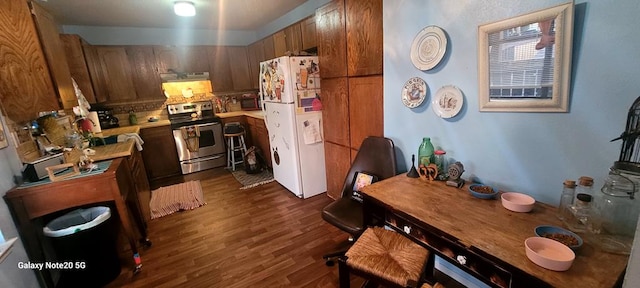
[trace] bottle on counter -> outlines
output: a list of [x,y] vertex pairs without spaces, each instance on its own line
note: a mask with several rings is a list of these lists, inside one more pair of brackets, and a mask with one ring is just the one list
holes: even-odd
[[129,112],[129,121],[130,125],[137,125],[138,121],[137,122],[137,117],[132,108]]
[[572,180],[565,180],[563,183],[563,189],[560,201],[560,204],[558,208],[558,218],[561,220],[569,219],[572,216],[570,208],[574,203],[576,182]]
[[[581,176],[578,180],[577,186],[576,189],[576,197],[578,193],[579,194],[587,194],[592,196],[593,197],[594,195],[593,190],[593,186],[594,182],[593,178],[586,176]],[[574,199],[575,203],[576,199]]]
[[429,137],[424,137],[422,142],[420,146],[419,145],[418,158],[418,166],[422,165],[427,166],[431,163],[433,163],[434,147],[431,142]]

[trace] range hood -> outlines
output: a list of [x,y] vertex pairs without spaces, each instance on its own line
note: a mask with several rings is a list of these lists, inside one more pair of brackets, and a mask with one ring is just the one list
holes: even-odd
[[210,80],[209,76],[209,72],[184,73],[178,72],[173,72],[169,73],[159,73],[163,83],[174,82],[199,81],[204,80]]

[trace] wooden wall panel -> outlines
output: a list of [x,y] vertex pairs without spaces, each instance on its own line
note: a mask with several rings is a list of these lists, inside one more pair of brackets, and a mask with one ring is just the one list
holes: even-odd
[[352,76],[375,75],[383,73],[383,49],[382,6],[382,0],[370,0],[366,1],[350,0],[346,0],[346,23],[348,70],[348,75]]
[[346,58],[347,52],[345,29],[344,8],[344,0],[335,0],[316,10],[316,26],[319,61],[321,66],[320,72],[321,78],[325,78],[342,77],[347,76]]
[[325,140],[331,142],[345,146],[350,146],[349,119],[348,83],[346,77],[341,77],[339,78],[322,79],[322,84],[321,97],[323,105],[323,128]]
[[7,117],[18,124],[37,118],[37,112],[56,110],[60,108],[48,68],[27,3],[22,0],[3,1],[3,5],[0,11],[0,26],[4,27],[0,31],[0,64],[0,97]]
[[360,145],[365,138],[369,136],[384,136],[383,123],[383,79],[381,75],[376,76],[360,77],[349,77],[349,104],[350,138],[350,145],[352,148],[359,149]]
[[327,182],[327,195],[333,199],[337,199],[341,197],[342,190],[345,180],[345,178],[351,166],[350,155],[350,148],[328,142],[325,141],[325,159]]

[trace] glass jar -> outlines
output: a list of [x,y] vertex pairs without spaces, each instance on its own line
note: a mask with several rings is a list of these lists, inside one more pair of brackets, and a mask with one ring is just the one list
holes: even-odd
[[445,159],[444,155],[447,153],[443,150],[436,150],[434,153],[434,163],[436,164],[438,171],[437,179],[440,180],[446,180],[447,176],[446,175],[445,167],[446,167]]
[[[578,194],[587,194],[593,196],[594,196],[593,188],[593,184],[594,182],[593,178],[586,176],[581,176],[578,180],[575,193]],[[574,199],[574,203],[576,201],[575,197]]]
[[640,211],[640,199],[636,198],[636,194],[640,188],[640,169],[633,171],[619,169],[617,161],[610,170],[609,174],[601,190],[594,202],[594,217],[589,226],[589,230],[593,234],[596,244],[606,251],[621,254],[629,254],[632,246],[635,232]]
[[580,193],[576,195],[576,200],[574,204],[570,206],[570,215],[564,219],[564,223],[571,231],[580,233],[581,232],[586,232],[588,227],[588,223],[591,212],[591,208],[592,196],[588,194]]
[[431,142],[429,137],[424,137],[422,142],[420,146],[419,145],[418,158],[418,166],[422,165],[427,166],[431,163],[433,162],[434,147],[433,146]]
[[561,221],[567,219],[572,216],[570,208],[573,204],[576,184],[576,182],[572,180],[565,180],[563,183],[563,189],[560,201],[560,204],[558,208],[558,217]]

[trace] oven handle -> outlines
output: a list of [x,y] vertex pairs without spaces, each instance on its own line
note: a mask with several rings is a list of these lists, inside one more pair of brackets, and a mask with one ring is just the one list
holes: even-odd
[[205,157],[199,158],[192,160],[183,161],[183,164],[196,164],[194,163],[205,161],[218,159],[224,156],[224,154],[221,154],[217,155],[209,157]]
[[173,128],[173,130],[180,130],[181,127],[185,127],[196,126],[200,127],[200,128],[209,126],[222,125],[218,122],[214,122],[216,123],[197,124],[193,125],[184,125],[178,128]]

